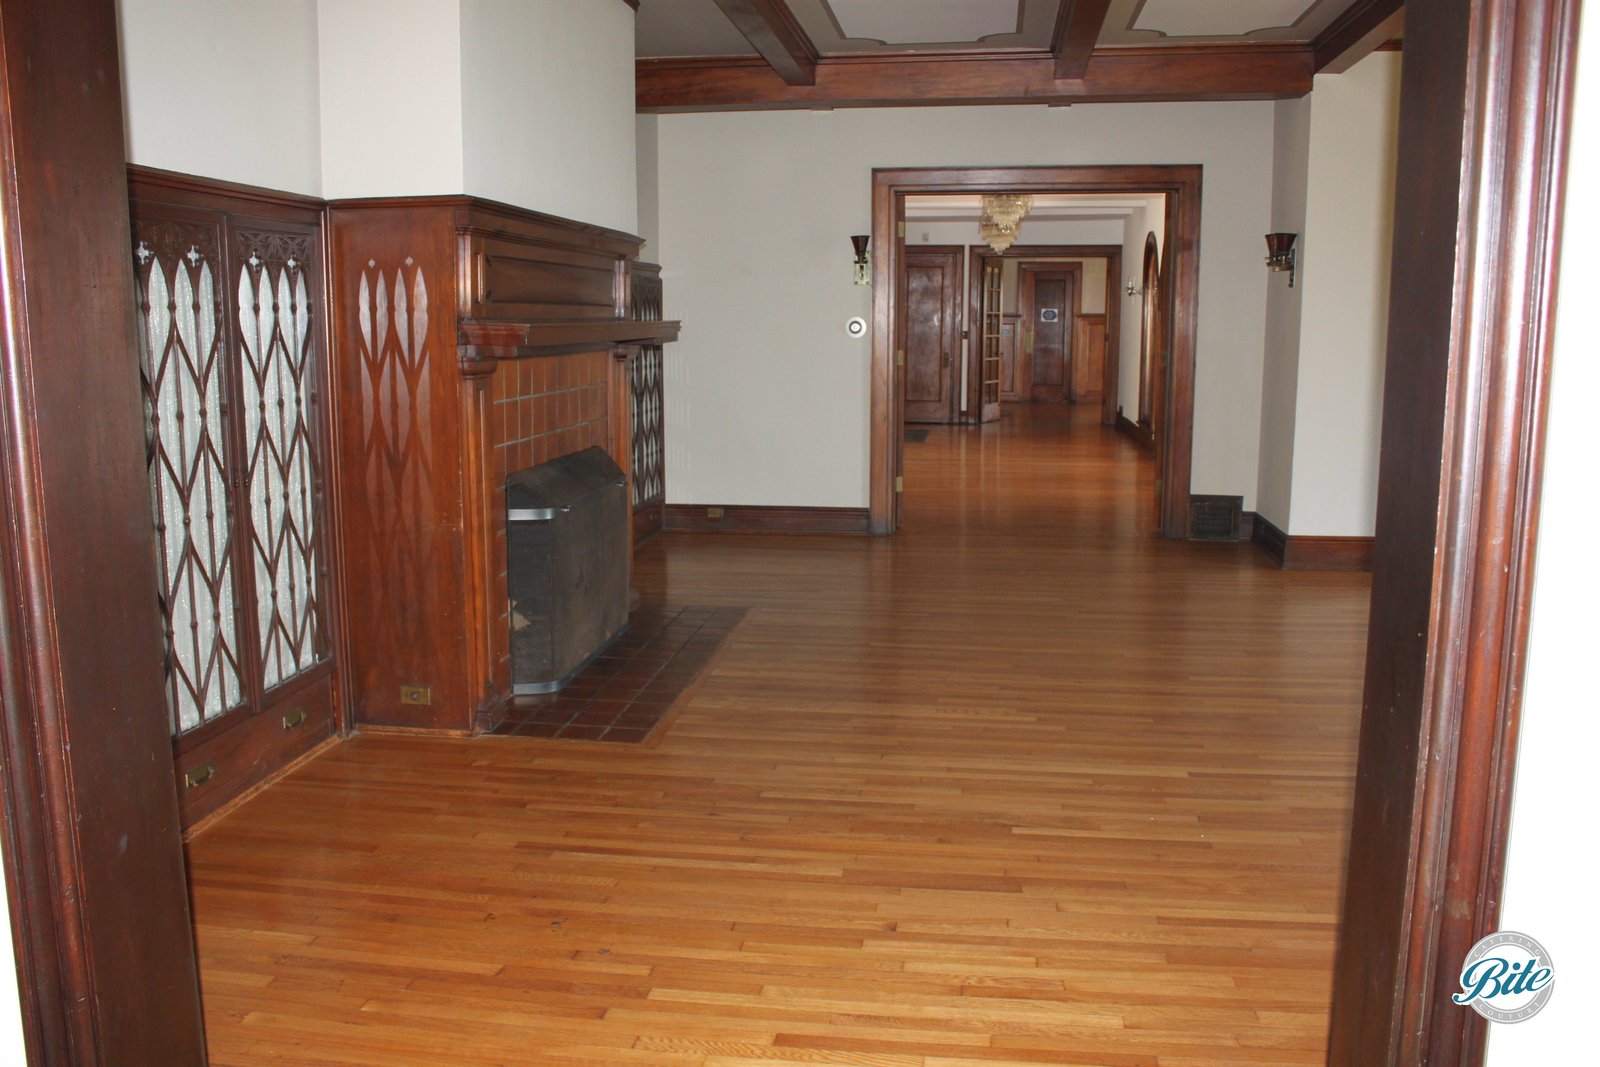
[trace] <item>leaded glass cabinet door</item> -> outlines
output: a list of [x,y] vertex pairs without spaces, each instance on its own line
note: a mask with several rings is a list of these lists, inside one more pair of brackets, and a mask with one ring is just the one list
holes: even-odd
[[182,813],[191,824],[334,732],[334,650],[324,458],[328,434],[319,212],[288,205],[283,219],[220,208],[233,194],[155,188],[155,203],[140,197],[146,182],[158,187],[164,179],[134,174],[132,215],[150,475],[166,644],[166,675]]
[[161,219],[142,227],[135,251],[141,327],[140,347],[147,430],[147,454],[157,535],[161,612],[165,628],[167,697],[175,735],[191,732],[247,705],[245,640],[238,608],[244,597],[239,581],[233,473],[237,466],[230,430],[229,361],[221,291],[220,231],[216,225]]

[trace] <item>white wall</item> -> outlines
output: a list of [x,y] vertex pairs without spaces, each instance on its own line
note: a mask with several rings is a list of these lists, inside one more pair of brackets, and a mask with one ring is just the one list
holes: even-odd
[[658,161],[659,155],[658,116],[652,115],[637,115],[635,121],[636,141],[638,220],[638,233],[646,242],[641,254],[644,261],[658,263],[662,262],[660,251],[659,170]]
[[241,0],[117,0],[128,160],[133,163],[314,195],[322,188],[317,17],[317,0],[275,0],[271,4]]
[[1395,180],[1401,52],[1377,52],[1342,74],[1316,76],[1311,101],[1311,129],[1305,229],[1301,238],[1296,286],[1303,286],[1293,456],[1293,489],[1288,535],[1372,536],[1374,529]]
[[[1125,287],[1129,283],[1142,288],[1145,250],[1148,236],[1154,235],[1159,258],[1164,255],[1166,204],[1163,198],[1152,198],[1145,208],[1134,211],[1124,225],[1122,267],[1124,275],[1124,290],[1119,305],[1121,320],[1119,343],[1118,406],[1130,422],[1139,422],[1140,367],[1144,300],[1139,296],[1127,297]],[[1201,321],[1205,321],[1208,311],[1202,302]],[[1205,247],[1206,233],[1201,233],[1201,247]],[[1197,397],[1196,422],[1200,419]],[[1207,226],[1203,213],[1201,226]],[[1203,492],[1196,487],[1193,492]]]
[[318,5],[322,131],[323,196],[331,198],[462,193],[465,187],[463,163],[460,0],[321,0]]
[[617,0],[460,0],[460,121],[466,191],[472,194],[631,233],[638,227],[634,77],[634,12]]
[[1205,165],[1193,491],[1254,496],[1265,293],[1258,248],[1269,218],[1272,104],[1267,102],[852,110],[668,115],[659,118],[662,241],[669,315],[684,320],[683,339],[668,348],[668,491],[672,502],[861,507],[868,502],[869,343],[845,335],[845,320],[870,313],[870,290],[852,285],[847,237],[870,230],[870,180],[872,167],[951,165],[1197,163]]
[[1600,330],[1600,305],[1593,298],[1600,276],[1589,250],[1594,233],[1600,232],[1600,206],[1591,192],[1600,181],[1600,25],[1585,19],[1581,31],[1556,334],[1540,533],[1501,928],[1526,932],[1547,947],[1556,964],[1555,990],[1546,1008],[1530,1021],[1490,1026],[1488,1061],[1493,1067],[1577,1063],[1593,1054],[1593,1005],[1600,988],[1592,962],[1600,957],[1600,924],[1594,919],[1593,854],[1585,836],[1587,791],[1600,741],[1593,692],[1594,603],[1599,592],[1590,541],[1600,513],[1591,489],[1591,399],[1600,389],[1593,339]]
[[[1289,529],[1292,492],[1295,422],[1302,312],[1303,279],[1292,289],[1286,274],[1268,276],[1266,342],[1263,373],[1257,512],[1283,532]],[[1272,211],[1271,232],[1306,234],[1308,169],[1310,156],[1312,97],[1275,102]]]

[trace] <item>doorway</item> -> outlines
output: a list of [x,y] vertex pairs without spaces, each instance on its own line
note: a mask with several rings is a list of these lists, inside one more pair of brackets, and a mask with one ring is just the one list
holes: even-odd
[[[873,246],[883,251],[874,258],[869,483],[870,529],[877,534],[892,534],[900,524],[907,393],[904,368],[896,359],[907,308],[904,273],[910,251],[903,239],[907,197],[946,194],[1025,193],[1034,194],[1127,194],[1163,197],[1164,247],[1171,249],[1167,297],[1172,319],[1171,333],[1162,339],[1168,354],[1155,396],[1162,409],[1156,421],[1164,430],[1156,452],[1157,533],[1166,538],[1183,538],[1188,534],[1193,431],[1193,400],[1198,291],[1201,167],[1188,165],[1131,166],[877,169],[873,173]],[[989,406],[988,384],[981,381],[968,408]],[[983,366],[987,336],[981,338],[976,362]],[[1105,403],[1113,404],[1113,394],[1107,389]]]

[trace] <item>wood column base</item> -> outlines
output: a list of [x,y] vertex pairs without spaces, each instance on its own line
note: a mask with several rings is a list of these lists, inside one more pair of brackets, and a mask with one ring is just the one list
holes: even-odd
[[1264,517],[1255,514],[1251,538],[1282,569],[1340,571],[1372,571],[1374,539],[1370,537],[1289,536]]

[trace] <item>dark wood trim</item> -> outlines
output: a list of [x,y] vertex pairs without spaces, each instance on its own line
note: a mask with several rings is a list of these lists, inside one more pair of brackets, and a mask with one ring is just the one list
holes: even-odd
[[1055,79],[1081,79],[1085,77],[1112,0],[1063,0],[1059,10],[1052,43],[1055,65]]
[[818,54],[817,49],[784,0],[713,0],[716,4],[785,84],[796,86],[809,86],[815,83]]
[[869,510],[864,508],[785,506],[721,506],[721,518],[710,517],[707,505],[667,504],[664,510],[664,529],[668,531],[698,532],[821,534],[865,534],[871,532]]
[[1057,80],[1055,55],[1050,52],[902,54],[822,57],[816,64],[814,84],[790,85],[760,57],[705,57],[642,59],[636,62],[636,107],[642,113],[799,108],[1183,100],[1241,100],[1297,97],[1311,91],[1314,55],[1310,45],[1227,44],[1203,46],[1125,46],[1097,49],[1083,78]]
[[1269,520],[1253,512],[1250,540],[1262,549],[1282,570],[1371,571],[1375,538],[1354,536],[1289,536]]
[[1358,0],[1322,31],[1313,43],[1315,73],[1342,73],[1398,35],[1404,25],[1404,0]]
[[1348,874],[1334,981],[1329,1063],[1369,1065],[1480,1064],[1488,1027],[1481,1017],[1450,1002],[1466,950],[1498,925],[1536,538],[1578,0],[1413,0],[1408,4],[1399,147],[1393,276],[1408,280],[1390,299],[1371,620]]
[[621,0],[636,12],[639,7],[639,0]]
[[0,513],[0,793],[7,882],[24,1039],[30,1064],[203,1064],[206,1059],[194,944],[188,907],[177,801],[171,782],[170,727],[162,677],[163,654],[138,358],[115,4],[110,0],[63,0],[47,5],[0,2],[0,209],[4,215],[0,277]]

